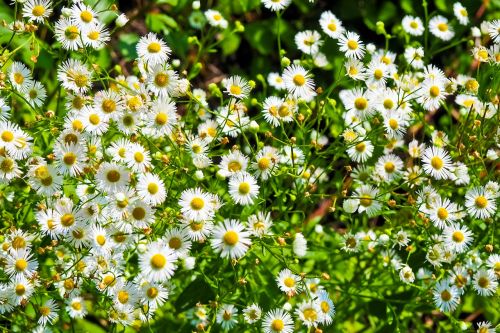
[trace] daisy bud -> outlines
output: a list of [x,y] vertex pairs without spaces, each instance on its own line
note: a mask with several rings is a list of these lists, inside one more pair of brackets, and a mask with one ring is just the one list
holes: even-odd
[[481,36],[481,32],[479,28],[477,27],[472,27],[471,30],[472,37],[476,38],[480,38]]
[[281,60],[281,66],[284,67],[288,67],[290,64],[291,63],[289,58],[285,57],[284,56]]
[[283,309],[286,311],[291,311],[292,309],[292,305],[289,303],[287,302],[283,305]]
[[488,253],[492,253],[494,249],[494,246],[491,244],[487,244],[486,246],[485,244],[485,249]]
[[61,13],[64,17],[69,18],[70,18],[72,14],[72,10],[70,8],[64,7],[63,7],[61,11]]
[[307,249],[307,241],[303,235],[301,234],[303,233],[297,233],[294,240],[293,245],[293,251],[297,257],[303,257],[306,255]]
[[222,93],[219,88],[215,83],[211,83],[208,85],[208,89],[210,93],[216,97],[222,97]]
[[172,61],[172,66],[176,68],[180,66],[181,62],[179,59],[175,59],[173,60]]
[[193,1],[192,6],[193,10],[199,10],[201,6],[200,1]]
[[370,43],[366,45],[366,49],[370,54],[374,52],[375,52],[376,48],[376,46],[374,44]]
[[377,23],[376,21],[376,32],[377,34],[386,35],[386,32],[384,23],[382,21],[378,21]]
[[147,244],[143,243],[139,243],[137,246],[137,249],[140,254],[141,252],[141,254],[146,252],[147,250]]
[[197,258],[193,257],[187,256],[189,257],[184,258],[184,268],[188,270],[190,270],[194,269],[195,265],[196,259]]
[[220,170],[218,170],[216,174],[217,179],[220,180],[225,180],[226,178],[222,171]]
[[249,125],[249,128],[252,133],[256,133],[258,132],[260,127],[258,123],[256,121],[252,120]]
[[244,32],[245,30],[245,28],[244,27],[240,21],[236,21],[235,24],[235,30],[238,32]]
[[202,170],[197,170],[194,175],[195,179],[199,181],[203,180],[204,179],[204,175]]
[[324,271],[321,275],[322,279],[326,280],[330,280],[330,278],[331,278],[329,274],[325,272]]
[[286,245],[286,242],[284,238],[282,237],[278,237],[277,242],[278,240],[279,245],[284,246]]

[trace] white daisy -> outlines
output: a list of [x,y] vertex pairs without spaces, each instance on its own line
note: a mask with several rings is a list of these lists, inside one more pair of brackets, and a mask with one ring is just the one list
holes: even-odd
[[215,226],[213,232],[211,240],[212,247],[216,253],[220,253],[223,258],[239,259],[246,253],[250,245],[251,245],[250,234],[246,229],[242,223],[237,220],[231,219],[226,219],[224,222]]

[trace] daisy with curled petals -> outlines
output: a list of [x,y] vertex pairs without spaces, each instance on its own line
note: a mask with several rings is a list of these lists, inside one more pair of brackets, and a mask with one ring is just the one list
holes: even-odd
[[246,323],[252,324],[255,323],[261,319],[262,314],[262,310],[258,304],[254,303],[249,306],[247,306],[243,311],[243,315]]
[[494,216],[497,209],[496,201],[496,197],[490,192],[486,191],[484,187],[476,187],[467,191],[465,197],[465,204],[467,211],[472,217],[481,219],[485,219]]
[[438,180],[442,179],[446,179],[450,178],[450,176],[452,165],[452,161],[450,156],[444,149],[437,147],[432,146],[425,149],[423,153],[422,160],[424,171],[429,175]]
[[330,11],[326,11],[321,14],[319,22],[322,29],[324,33],[325,33],[330,37],[334,39],[336,39],[340,37],[340,36],[344,31],[344,27],[343,29],[342,22]]
[[140,174],[136,188],[138,196],[147,203],[153,205],[158,205],[164,202],[166,198],[166,191],[165,186],[163,182],[158,175],[150,173],[143,173],[145,174]]
[[429,31],[435,36],[440,39],[444,41],[447,41],[453,38],[455,34],[454,33],[448,22],[448,19],[440,15],[438,15],[434,17],[429,21]]
[[313,301],[304,301],[299,304],[295,312],[304,325],[305,325],[309,328],[312,327],[316,327],[321,319],[322,319],[321,314],[321,309],[317,302]]
[[228,78],[227,78],[225,83],[226,93],[236,98],[243,99],[247,97],[249,95],[251,88],[247,80],[237,75],[236,75]]
[[193,241],[198,242],[202,242],[208,238],[211,234],[214,226],[212,222],[208,220],[204,221],[196,221],[192,220],[182,219],[181,221],[189,237]]
[[284,69],[283,74],[283,78],[286,88],[293,97],[297,99],[304,98],[304,99],[308,98],[311,94],[315,94],[314,89],[314,82],[309,72],[301,66],[293,64]]
[[215,213],[214,208],[210,202],[211,198],[210,195],[199,188],[197,188],[184,190],[181,194],[181,197],[179,201],[179,205],[181,206],[181,211],[184,216],[187,220],[201,221],[210,220],[214,217]]
[[59,308],[57,304],[53,299],[48,299],[44,304],[39,307],[40,318],[38,320],[38,324],[44,326],[48,324],[52,324],[58,317],[58,314]]
[[139,256],[139,265],[141,273],[146,279],[155,282],[165,282],[172,277],[176,268],[177,256],[170,248],[165,246],[162,242],[158,242],[149,243],[147,251]]
[[278,276],[276,277],[276,281],[279,289],[289,296],[293,296],[301,292],[301,288],[299,284],[300,280],[299,276],[294,274],[288,269],[284,269],[279,272]]
[[29,0],[24,3],[22,12],[24,17],[31,21],[34,21],[38,23],[43,23],[45,19],[49,17],[52,13],[52,7],[51,9],[52,4],[50,0]]
[[148,35],[141,37],[136,47],[138,56],[143,61],[150,66],[165,64],[169,57],[171,50],[164,41],[157,37],[157,35],[153,33],[149,33]]
[[91,88],[92,84],[92,72],[79,60],[72,59],[68,59],[61,64],[58,68],[58,79],[62,84],[63,87],[76,93],[85,93]]
[[57,173],[56,168],[52,165],[48,165],[45,163],[31,166],[28,172],[28,182],[33,189],[39,194],[50,196],[60,189],[62,185],[63,177]]
[[366,69],[363,63],[363,62],[353,58],[348,58],[344,64],[345,69],[346,71],[346,75],[355,80],[364,80],[366,77]]
[[262,324],[262,328],[265,333],[292,333],[294,330],[294,322],[292,318],[289,313],[288,313],[282,309],[275,309],[268,312],[264,317]]
[[315,56],[314,55],[318,54],[320,48],[323,43],[321,39],[321,35],[317,31],[313,30],[308,30],[299,32],[295,36],[295,42],[299,50],[306,54]]
[[338,37],[339,50],[344,53],[347,58],[351,58],[360,59],[364,57],[365,51],[364,44],[360,39],[359,35],[353,32],[348,31]]
[[244,205],[248,205],[252,204],[259,193],[259,185],[257,185],[257,182],[253,176],[246,172],[242,172],[234,175],[230,178],[229,183],[229,193],[234,201],[238,204]]
[[222,223],[215,226],[213,232],[211,240],[212,247],[216,253],[220,253],[221,257],[225,258],[238,259],[242,257],[247,251],[250,245],[251,245],[250,234],[246,229],[242,223],[237,220],[231,219],[227,219]]

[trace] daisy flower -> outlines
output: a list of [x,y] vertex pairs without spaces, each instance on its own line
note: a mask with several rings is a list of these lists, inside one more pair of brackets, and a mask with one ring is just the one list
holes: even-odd
[[85,30],[82,37],[84,45],[91,47],[97,50],[103,48],[110,39],[110,34],[105,25],[101,22],[97,22]]
[[324,290],[319,290],[318,292],[318,296],[316,300],[316,301],[319,305],[320,310],[321,308],[320,314],[321,320],[320,318],[321,323],[325,325],[329,325],[333,322],[333,318],[335,314],[335,307],[327,292]]
[[337,40],[344,31],[344,27],[343,29],[342,22],[330,11],[326,11],[321,14],[319,22],[322,29],[324,33],[325,33],[330,37]]
[[486,191],[484,187],[476,187],[467,191],[465,197],[465,204],[467,211],[472,217],[481,219],[485,219],[494,216],[497,208],[496,204],[496,200],[495,196],[490,193]]
[[424,150],[422,158],[423,167],[425,172],[437,180],[449,178],[452,166],[452,162],[451,158],[447,152],[443,149],[438,147],[429,147]]
[[420,69],[424,68],[424,60],[423,62],[424,54],[424,49],[421,47],[413,48],[415,47],[407,47],[404,52],[404,56],[408,64],[415,69]]
[[162,39],[158,38],[156,34],[150,32],[148,35],[141,37],[136,47],[139,59],[140,59],[150,66],[161,65],[165,64],[169,57],[171,50]]
[[295,312],[304,325],[306,325],[308,328],[312,327],[316,327],[321,319],[321,315],[322,311],[320,307],[317,302],[311,301],[304,301],[299,304]]
[[453,11],[456,18],[457,18],[461,25],[467,25],[469,22],[468,14],[467,10],[461,3],[457,2],[453,4]]
[[255,155],[255,159],[251,166],[255,171],[255,176],[260,178],[263,180],[267,180],[276,170],[276,168],[280,160],[279,154],[276,148],[269,146],[265,146]]
[[492,324],[490,322],[486,321],[482,322],[478,322],[477,325],[477,329],[476,333],[495,333],[497,328],[493,327],[492,328]]
[[403,166],[402,160],[397,156],[393,154],[388,154],[379,158],[375,166],[375,168],[378,173],[385,182],[390,182],[400,177]]
[[160,204],[164,202],[166,198],[166,190],[163,182],[158,175],[150,173],[144,173],[139,175],[138,184],[137,182],[136,188],[138,196],[147,203],[155,206]]
[[28,181],[31,187],[39,194],[44,195],[50,196],[61,189],[63,177],[57,173],[55,166],[44,164],[40,165],[35,165],[31,166],[28,172]]
[[103,113],[97,109],[90,106],[85,106],[81,112],[81,120],[84,127],[84,131],[97,136],[100,136],[107,132],[108,128],[109,128],[108,117]]
[[10,81],[14,88],[20,91],[24,92],[27,88],[33,84],[33,80],[31,75],[31,71],[29,70],[27,66],[20,62],[14,61],[11,66],[8,72],[8,76]]
[[286,88],[293,97],[297,99],[303,98],[306,99],[310,96],[315,94],[314,89],[314,82],[309,72],[299,65],[293,64],[284,69],[283,74],[283,78]]
[[420,18],[418,17],[408,16],[408,15],[404,17],[403,16],[402,25],[404,31],[411,35],[416,36],[420,36],[424,33],[425,29],[422,22]]
[[28,0],[23,3],[23,9],[22,11],[23,17],[27,18],[30,21],[34,21],[38,23],[43,23],[45,19],[49,17],[52,13],[52,7],[51,9],[52,4],[50,0]]
[[234,175],[230,178],[229,183],[229,193],[234,201],[238,204],[245,205],[253,204],[254,200],[258,196],[259,192],[259,185],[257,185],[257,182],[253,176],[246,172],[242,172]]
[[423,81],[420,88],[423,93],[422,95],[418,96],[417,101],[423,105],[424,109],[431,111],[435,110],[439,108],[440,104],[445,98],[448,94],[445,89],[445,81],[437,79],[427,79]]
[[440,39],[444,41],[447,41],[453,38],[455,34],[451,27],[449,26],[448,19],[440,15],[438,15],[429,20],[429,31],[435,36]]
[[140,254],[139,259],[139,265],[141,273],[145,278],[154,282],[164,282],[172,277],[176,268],[177,268],[176,264],[178,257],[170,248],[165,246],[162,242],[153,242],[148,245],[147,250],[144,254]]
[[457,288],[453,285],[450,286],[450,282],[447,278],[437,283],[434,289],[434,301],[436,305],[440,310],[442,312],[450,312],[454,311],[460,302],[459,292],[458,292]]
[[45,87],[41,83],[37,81],[33,81],[33,83],[25,88],[25,90],[26,90],[24,94],[25,98],[33,108],[41,107],[44,103],[46,96],[46,91]]
[[219,173],[225,177],[229,177],[233,175],[247,170],[248,164],[248,158],[238,150],[235,150],[226,155],[222,156],[221,162],[219,164]]
[[28,249],[21,249],[17,250],[11,250],[7,258],[7,264],[5,268],[5,272],[10,276],[14,276],[21,275],[27,278],[31,278],[36,271],[38,267],[38,263],[32,256]]
[[286,88],[285,85],[283,78],[278,74],[280,73],[272,72],[268,74],[267,80],[270,86],[271,86],[278,90],[283,90]]
[[244,309],[243,311],[243,315],[246,322],[250,324],[256,323],[261,318],[262,314],[262,309],[256,304],[254,303]]
[[490,270],[480,269],[475,273],[473,280],[473,286],[477,293],[482,296],[491,296],[495,294],[498,286],[497,278],[494,272]]
[[498,20],[491,21],[488,26],[487,31],[493,41],[493,42],[498,43],[500,42],[500,19],[496,19]]
[[193,241],[198,242],[202,242],[210,236],[214,227],[213,222],[209,221],[200,221],[188,220],[184,219],[180,221],[183,223],[184,227],[188,234],[189,238]]
[[178,122],[178,118],[176,112],[176,108],[175,104],[172,100],[168,99],[157,99],[152,103],[149,114],[147,118],[147,133],[157,137],[170,135],[172,133],[174,126],[176,126]]
[[39,307],[40,318],[38,320],[38,324],[44,326],[48,323],[48,324],[52,324],[57,317],[58,319],[58,313],[59,309],[57,304],[54,300],[50,299],[49,298],[43,305]]
[[58,171],[63,174],[68,174],[72,176],[75,176],[82,173],[83,169],[82,169],[84,161],[86,151],[85,147],[78,143],[73,145],[73,143],[69,144],[64,143],[62,144],[57,144],[54,148],[54,152],[57,158],[57,163]]
[[266,333],[292,333],[294,330],[294,322],[292,318],[289,313],[288,313],[282,309],[274,309],[267,312],[263,319],[262,324],[262,330]]
[[132,143],[128,149],[125,155],[125,162],[130,169],[135,172],[141,173],[146,172],[146,170],[150,169],[151,165],[151,158],[149,153],[143,146],[138,143]]
[[179,203],[181,207],[181,211],[184,216],[187,220],[192,220],[198,222],[207,220],[211,220],[215,214],[214,208],[210,202],[211,198],[210,195],[199,188],[195,188],[193,189],[188,189],[183,191],[180,198]]
[[211,241],[212,247],[216,253],[220,253],[223,258],[239,259],[246,253],[251,244],[250,235],[242,223],[237,220],[231,219],[225,219],[223,223],[215,226],[213,232]]
[[443,237],[445,244],[446,248],[456,253],[462,253],[466,251],[473,240],[472,236],[472,232],[465,226],[461,226],[455,222],[449,226],[445,227],[443,231]]
[[82,47],[82,40],[80,37],[81,32],[79,27],[75,23],[72,19],[63,17],[55,23],[55,32],[54,34],[57,41],[61,44],[64,49],[69,50],[75,51]]
[[432,202],[431,206],[428,210],[427,208],[424,209],[429,215],[430,220],[440,229],[444,229],[453,222],[457,219],[457,215],[458,209],[457,205],[451,202],[447,198],[443,198],[439,197],[435,202]]
[[237,75],[230,77],[226,79],[225,83],[226,93],[236,98],[243,99],[247,97],[249,95],[251,88],[247,80]]
[[82,31],[86,31],[90,29],[95,26],[98,21],[97,15],[95,11],[91,7],[86,5],[83,3],[76,3],[71,9],[71,18],[75,23]]
[[300,280],[299,276],[294,274],[288,269],[284,269],[279,272],[278,276],[276,277],[276,281],[279,289],[289,296],[295,295],[301,292],[301,288],[299,284]]
[[218,324],[220,324],[225,331],[229,330],[235,326],[238,322],[237,320],[238,310],[233,306],[235,305],[226,304],[222,304],[220,309],[218,311],[216,316],[216,320]]
[[72,298],[68,300],[66,308],[66,310],[68,314],[71,318],[83,318],[87,313],[87,311],[83,298],[82,298],[78,296]]
[[152,67],[151,72],[148,76],[148,81],[147,83],[148,89],[161,99],[167,99],[173,93],[176,88],[178,80],[178,76],[176,72],[169,68],[166,68],[161,64]]
[[353,58],[348,58],[344,64],[345,69],[346,71],[346,75],[355,80],[364,80],[366,77],[366,69],[361,61],[358,60]]
[[92,73],[80,60],[72,59],[68,59],[61,64],[58,68],[58,79],[60,83],[61,81],[63,87],[76,93],[85,93],[91,88],[92,84],[91,77],[92,79]]
[[319,51],[319,49],[323,43],[321,39],[321,35],[317,31],[313,30],[305,30],[307,31],[298,32],[295,36],[295,42],[299,50],[304,53],[310,55],[316,55]]
[[352,58],[359,59],[363,58],[365,51],[364,44],[360,39],[359,35],[353,32],[348,31],[343,34],[339,36],[338,40],[339,50],[344,53],[347,58]]
[[226,29],[228,25],[227,21],[222,15],[219,11],[211,9],[208,10],[204,12],[205,16],[207,19],[209,24],[214,27],[218,27],[224,29]]
[[368,91],[366,91],[360,88],[355,88],[350,90],[345,91],[341,97],[342,101],[344,105],[347,110],[353,110],[360,119],[365,120],[371,118],[375,114],[376,110],[374,107],[375,105],[372,101],[373,95]]
[[368,216],[373,216],[377,214],[381,208],[381,204],[376,198],[378,195],[378,189],[370,185],[363,185],[354,192],[353,197],[358,198],[360,203],[358,210],[359,213],[366,212]]
[[125,167],[115,163],[103,162],[97,171],[95,178],[97,182],[97,187],[103,191],[110,193],[114,193],[124,191],[127,187],[130,181],[130,174]]
[[261,1],[266,8],[272,11],[278,11],[282,10],[286,8],[290,5],[291,1],[292,0],[261,0]]

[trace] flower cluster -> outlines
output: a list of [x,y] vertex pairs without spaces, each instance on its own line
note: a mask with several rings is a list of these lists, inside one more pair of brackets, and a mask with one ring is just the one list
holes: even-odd
[[[176,59],[176,45],[157,32],[144,32],[133,46],[134,62],[112,58],[116,66],[105,65],[98,58],[117,45],[114,35],[130,27],[127,16],[118,12],[116,5],[75,0],[62,9],[50,0],[13,1],[15,21],[3,24],[13,37],[0,51],[0,206],[5,220],[0,241],[0,315],[12,314],[18,326],[35,332],[66,331],[76,320],[90,315],[103,319],[103,329],[161,325],[161,316],[171,310],[185,313],[175,320],[186,330],[208,331],[215,325],[223,330],[245,331],[249,327],[272,333],[297,331],[322,331],[349,309],[346,300],[359,298],[388,299],[402,288],[411,291],[419,303],[451,314],[464,304],[466,297],[497,298],[500,255],[496,253],[499,196],[500,127],[498,126],[500,99],[494,85],[486,87],[500,63],[500,20],[484,21],[480,26],[465,29],[471,22],[466,8],[458,2],[453,7],[454,18],[436,14],[423,17],[405,15],[394,31],[401,36],[403,51],[398,55],[389,48],[394,38],[379,21],[375,32],[385,38],[386,48],[377,47],[329,10],[324,10],[309,30],[296,32],[297,61],[284,56],[292,52],[281,47],[282,16],[291,5],[291,0],[262,0],[262,6],[277,13],[278,63],[275,70],[251,79],[241,73],[203,84],[196,80],[203,66],[200,62],[219,42],[221,35],[244,31],[243,24],[210,7],[201,11],[201,3],[193,1],[190,18],[192,27],[209,31],[188,41],[199,49],[193,64]],[[458,74],[432,62],[449,47],[429,48],[429,42],[438,44],[464,38],[450,47],[469,41],[471,70]],[[351,277],[346,267],[366,269],[366,281],[379,273],[392,285],[385,294],[358,292],[364,285],[379,288],[364,280],[364,272]],[[56,60],[48,74],[43,74],[36,64],[49,54]],[[17,52],[31,44],[30,63]],[[478,332],[492,331],[490,322],[477,322]],[[49,33],[52,46],[40,42]],[[337,268],[333,255],[347,266]],[[11,43],[26,40],[16,49]],[[386,312],[398,315],[389,304]]]

